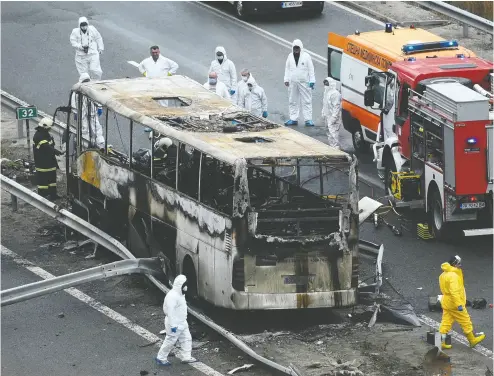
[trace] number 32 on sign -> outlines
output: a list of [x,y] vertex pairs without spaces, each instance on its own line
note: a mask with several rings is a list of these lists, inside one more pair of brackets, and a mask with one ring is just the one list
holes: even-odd
[[38,116],[37,111],[37,107],[33,106],[31,107],[17,107],[16,110],[16,118],[19,120],[24,120],[36,118]]

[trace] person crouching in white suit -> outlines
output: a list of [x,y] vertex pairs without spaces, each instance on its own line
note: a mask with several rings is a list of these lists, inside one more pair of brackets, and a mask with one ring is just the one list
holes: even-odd
[[247,82],[247,90],[242,93],[241,106],[246,109],[255,116],[267,118],[268,114],[267,109],[268,104],[266,95],[264,89],[258,85],[253,76],[250,76]]
[[302,105],[302,111],[306,126],[314,126],[312,119],[312,92],[315,82],[315,76],[314,67],[310,55],[304,51],[302,42],[297,38],[292,44],[293,52],[289,54],[286,61],[284,79],[284,84],[288,87],[289,95],[289,120],[285,122],[285,125],[298,125],[298,121],[300,106],[300,102]]
[[207,89],[214,92],[218,95],[225,99],[229,100],[231,99],[229,93],[227,86],[222,82],[218,80],[218,76],[216,72],[210,72],[208,82],[206,82],[203,86]]
[[101,80],[102,72],[99,55],[103,52],[104,48],[103,40],[97,29],[93,26],[88,24],[88,21],[86,17],[79,17],[79,27],[73,29],[70,36],[71,45],[75,48],[75,61],[76,67],[80,77],[83,73],[87,73],[96,80]]
[[172,364],[167,359],[170,352],[178,341],[180,344],[182,355],[182,363],[192,363],[197,361],[191,356],[192,346],[192,339],[187,321],[187,305],[184,294],[187,290],[187,278],[183,275],[178,275],[174,280],[172,289],[168,292],[164,300],[163,309],[165,316],[165,324],[166,336],[160,349],[155,359],[158,365],[169,366]]
[[340,150],[339,141],[339,130],[342,124],[341,109],[342,98],[340,93],[337,89],[337,82],[329,76],[324,81],[325,88],[323,100],[322,116],[324,119],[327,126],[327,133],[329,146]]

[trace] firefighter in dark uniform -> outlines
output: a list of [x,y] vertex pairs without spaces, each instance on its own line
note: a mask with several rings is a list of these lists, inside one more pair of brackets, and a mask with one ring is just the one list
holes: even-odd
[[52,118],[43,118],[35,129],[36,129],[33,139],[33,151],[36,170],[36,175],[38,194],[46,198],[54,199],[58,199],[56,181],[58,165],[56,158],[57,155],[62,155],[63,153],[55,148],[54,138],[48,133],[53,124]]

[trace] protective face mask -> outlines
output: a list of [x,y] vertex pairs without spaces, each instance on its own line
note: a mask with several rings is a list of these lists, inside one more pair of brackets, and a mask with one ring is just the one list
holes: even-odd
[[185,292],[187,291],[188,287],[187,286],[183,286],[182,291]]
[[88,26],[81,26],[81,30],[85,32],[87,30]]
[[217,81],[217,79],[209,79],[209,84],[212,85],[216,85]]
[[253,90],[253,86],[248,86],[249,91],[252,91]]
[[246,76],[242,76],[242,79],[245,83],[248,79],[248,77]]
[[221,57],[217,57],[217,60],[220,62],[222,62],[224,59],[222,56]]

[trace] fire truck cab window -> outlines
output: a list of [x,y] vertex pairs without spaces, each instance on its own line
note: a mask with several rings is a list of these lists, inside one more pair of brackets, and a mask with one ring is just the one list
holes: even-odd
[[340,81],[341,66],[342,54],[340,51],[332,50],[330,48],[328,55],[329,65],[329,69],[328,75],[338,81]]
[[408,107],[409,91],[410,87],[408,84],[404,83],[402,86],[401,91],[400,107],[399,112],[399,116],[406,118],[408,115]]

